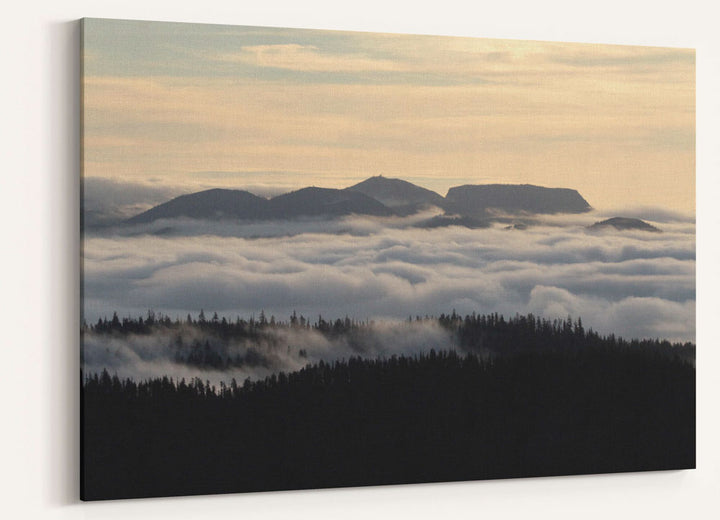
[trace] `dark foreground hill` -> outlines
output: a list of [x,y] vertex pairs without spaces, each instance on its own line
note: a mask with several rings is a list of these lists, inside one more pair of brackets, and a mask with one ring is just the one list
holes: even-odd
[[636,218],[618,217],[614,217],[609,219],[595,223],[587,228],[591,230],[599,230],[611,228],[622,231],[629,230],[636,230],[652,232],[661,232],[661,230],[654,226],[642,220]]
[[691,468],[695,467],[695,372],[692,366],[668,359],[629,351],[592,349],[570,352],[529,353],[488,363],[475,356],[441,352],[418,357],[319,363],[294,373],[277,375],[260,382],[216,388],[200,380],[173,382],[166,378],[142,382],[122,381],[106,373],[86,379],[83,386],[83,425],[82,495],[84,500],[299,489]]
[[529,185],[515,185],[490,184],[486,185],[467,185],[451,188],[446,195],[446,209],[455,213],[468,216],[481,217],[491,214],[493,209],[503,213],[520,214],[537,214],[580,213],[590,211],[591,207],[588,203],[576,190],[563,188],[551,188]]
[[[121,380],[106,373],[88,375],[82,382],[82,436],[81,489],[84,500],[392,484],[691,468],[695,467],[695,368],[670,350],[605,338],[583,331],[580,322],[553,324],[520,317],[509,322],[495,316],[458,318],[441,316],[443,326],[458,330],[459,342],[471,352],[433,351],[422,355],[315,363],[293,373],[280,373],[255,382],[221,384],[219,388],[199,379],[174,381],[168,377],[142,381]],[[508,353],[488,357],[473,353],[473,348],[495,343]],[[326,322],[323,334],[336,334],[333,326]]]

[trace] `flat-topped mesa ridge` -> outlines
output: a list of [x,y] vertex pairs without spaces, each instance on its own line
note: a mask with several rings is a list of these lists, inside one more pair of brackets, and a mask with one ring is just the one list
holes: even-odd
[[474,216],[487,216],[495,212],[511,214],[545,214],[568,213],[583,213],[592,209],[589,203],[579,194],[577,190],[565,188],[552,188],[530,185],[486,184],[488,185],[466,185],[450,188],[446,196],[446,209],[458,214]]
[[661,232],[660,229],[640,219],[625,217],[613,217],[602,221],[596,222],[587,228],[591,230],[599,230],[612,228],[620,231],[633,230],[637,230],[651,232]]

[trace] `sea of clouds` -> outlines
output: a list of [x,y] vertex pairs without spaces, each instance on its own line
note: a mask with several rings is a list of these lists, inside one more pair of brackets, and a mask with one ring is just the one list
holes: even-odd
[[430,214],[401,218],[348,217],[343,219],[245,223],[180,220],[160,221],[143,226],[107,228],[95,234],[86,231],[83,246],[83,308],[88,324],[117,312],[120,317],[144,316],[150,308],[181,320],[202,310],[209,318],[214,311],[228,319],[258,317],[260,312],[286,322],[294,312],[311,320],[345,318],[377,321],[363,351],[341,339],[331,340],[314,331],[275,330],[274,335],[291,334],[262,345],[234,344],[229,349],[243,355],[249,348],[260,349],[267,358],[264,364],[231,368],[223,372],[199,369],[175,362],[172,336],[130,336],[110,338],[86,332],[83,339],[83,365],[89,373],[107,368],[123,377],[145,378],[166,375],[189,378],[199,375],[214,382],[260,378],[274,372],[296,370],[308,362],[346,358],[358,354],[371,357],[418,353],[433,348],[455,348],[452,338],[431,321],[400,324],[409,317],[437,316],[443,313],[500,313],[506,315],[533,313],[546,318],[582,317],[585,327],[627,338],[660,338],[675,341],[695,341],[695,224],[691,218],[658,212],[653,222],[663,233],[607,230],[593,233],[586,226],[609,215],[593,214],[548,217],[521,231],[499,223],[481,230],[456,226],[428,229],[414,227]]
[[693,220],[665,218],[654,222],[664,232],[618,231],[589,232],[585,227],[604,216],[593,214],[549,218],[524,230],[508,229],[500,223],[484,230],[459,227],[424,229],[413,227],[423,216],[400,219],[352,217],[330,221],[231,223],[187,221],[155,222],[147,226],[85,235],[83,257],[84,317],[89,323],[117,311],[120,316],[140,316],[151,308],[180,319],[203,310],[230,318],[257,316],[260,311],[286,321],[293,311],[311,318],[398,319],[444,313],[498,312],[507,315],[533,313],[548,318],[582,317],[585,324],[600,332],[635,338],[662,338],[677,341],[695,341],[695,226]]

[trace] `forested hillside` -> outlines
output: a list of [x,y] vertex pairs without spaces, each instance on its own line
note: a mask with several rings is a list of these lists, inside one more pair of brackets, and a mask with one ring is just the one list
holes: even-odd
[[[349,347],[350,354],[363,355],[371,351],[371,345],[389,340],[378,337],[393,332],[393,337],[401,336],[414,327],[437,328],[445,333],[431,347],[437,350],[458,350],[486,356],[507,355],[526,350],[532,351],[563,348],[612,347],[626,347],[636,350],[650,350],[655,353],[694,362],[695,346],[691,343],[678,344],[656,339],[628,340],[611,335],[603,336],[592,330],[584,328],[581,319],[548,320],[531,315],[507,318],[497,314],[461,316],[454,312],[436,317],[409,317],[405,323],[384,323],[380,332],[377,323],[369,320],[362,321],[349,318],[326,319],[320,316],[313,320],[295,313],[285,322],[261,312],[255,318],[229,320],[214,313],[209,320],[201,310],[198,317],[187,316],[185,320],[172,319],[165,315],[149,311],[146,317],[120,319],[115,313],[111,319],[102,319],[90,326],[84,325],[83,332],[110,338],[134,336],[146,336],[153,339],[158,350],[164,347],[172,354],[171,361],[203,369],[223,370],[232,367],[263,365],[272,366],[274,353],[285,348],[298,358],[307,358],[307,350],[292,343],[304,333],[311,333],[333,344],[341,344]],[[396,350],[388,349],[390,353],[401,353]],[[334,357],[332,351],[326,354]]]
[[[355,357],[332,362],[319,361],[294,372],[274,374],[263,380],[212,384],[199,378],[178,381],[167,377],[140,381],[122,379],[107,372],[83,375],[83,496],[88,499],[254,491],[685,468],[695,466],[695,368],[684,353],[695,347],[604,338],[583,329],[579,321],[550,322],[531,317],[470,316],[462,318],[453,314],[437,320],[455,332],[462,349],[374,359]],[[251,325],[210,320],[192,324],[218,334],[258,334],[271,327],[318,327],[326,334],[358,334],[369,326],[349,321],[273,323],[264,318]],[[176,326],[170,320],[164,325],[143,323],[145,327]],[[123,334],[123,323],[117,319],[115,334]]]

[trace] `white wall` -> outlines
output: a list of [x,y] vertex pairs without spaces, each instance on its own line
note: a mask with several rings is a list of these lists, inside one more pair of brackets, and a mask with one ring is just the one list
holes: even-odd
[[[6,4],[2,19],[2,112],[0,205],[2,233],[2,348],[0,439],[0,515],[6,518],[210,518],[228,514],[252,518],[480,517],[493,518],[715,518],[720,517],[720,450],[718,334],[715,316],[720,256],[717,176],[720,172],[720,49],[717,23],[719,11],[705,0],[604,0],[591,3],[560,0],[487,2],[445,0],[426,5],[416,1],[367,0],[344,6],[329,0],[263,0],[249,7],[236,0],[161,0],[81,1],[17,0]],[[690,471],[375,488],[332,491],[278,493],[85,504],[77,502],[78,416],[77,395],[78,243],[77,78],[78,72],[76,19],[83,16],[439,34],[693,47],[697,48],[698,91],[698,470]]]

